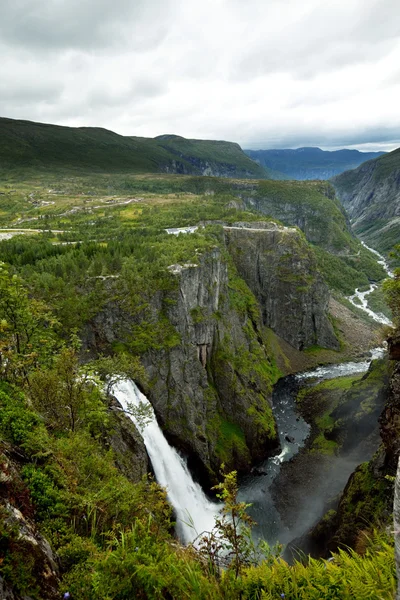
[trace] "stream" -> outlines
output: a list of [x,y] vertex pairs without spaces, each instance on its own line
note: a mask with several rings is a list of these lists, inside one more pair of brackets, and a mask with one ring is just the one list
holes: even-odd
[[[249,512],[257,524],[253,530],[255,538],[264,539],[271,545],[279,541],[285,544],[304,534],[323,511],[324,503],[318,496],[318,489],[312,483],[306,497],[302,498],[303,507],[298,507],[302,516],[300,527],[290,528],[283,523],[272,495],[272,486],[281,469],[281,465],[294,457],[304,445],[310,432],[310,426],[297,414],[296,397],[299,389],[310,380],[319,381],[367,371],[372,360],[383,356],[386,348],[376,348],[370,351],[370,357],[360,362],[350,362],[319,367],[310,371],[281,378],[274,387],[272,402],[281,445],[281,453],[266,459],[241,480],[239,500],[252,504]],[[158,424],[151,404],[132,381],[124,380],[113,386],[113,392],[125,412],[133,421],[142,435],[158,483],[166,488],[168,498],[175,511],[177,535],[184,544],[192,542],[204,531],[211,531],[221,505],[208,499],[199,484],[194,481],[184,459],[166,440]],[[366,447],[356,451],[353,457],[339,458],[333,469],[324,475],[325,482],[329,479],[332,493],[340,493],[353,469],[370,450]],[[374,313],[368,306],[366,297],[376,286],[372,284],[370,290],[363,292],[356,291],[350,300],[358,298],[363,305],[355,304],[383,325],[391,323],[384,315]],[[137,420],[134,407],[147,406],[151,414],[146,424]],[[369,247],[378,257],[390,276],[392,275],[384,258]]]

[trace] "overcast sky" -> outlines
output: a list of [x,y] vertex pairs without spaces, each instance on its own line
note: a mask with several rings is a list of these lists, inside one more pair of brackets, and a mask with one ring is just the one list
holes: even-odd
[[400,0],[0,0],[0,116],[76,126],[85,125],[105,127],[124,135],[154,136],[164,133],[175,133],[186,137],[233,140],[248,148],[296,147],[315,144],[324,148],[355,147],[365,150],[390,149],[400,146]]

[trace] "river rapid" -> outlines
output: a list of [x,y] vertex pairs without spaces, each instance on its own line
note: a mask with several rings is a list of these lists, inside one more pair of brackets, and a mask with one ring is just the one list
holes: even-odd
[[[301,387],[324,380],[367,371],[372,360],[383,356],[385,348],[374,348],[366,360],[325,366],[280,379],[274,387],[272,402],[282,450],[278,455],[266,459],[241,480],[239,499],[252,505],[249,511],[257,524],[254,529],[255,538],[266,540],[271,545],[278,541],[285,544],[304,534],[323,513],[324,501],[318,498],[318,489],[310,485],[309,492],[302,498],[303,506],[299,507],[300,523],[290,528],[282,520],[278,508],[280,500],[272,493],[274,482],[280,473],[282,465],[296,456],[305,444],[311,428],[297,412],[296,397]],[[123,410],[134,422],[141,433],[158,482],[166,488],[169,500],[175,511],[177,536],[186,544],[194,541],[202,532],[211,530],[221,505],[209,499],[198,484],[193,479],[184,459],[166,440],[158,424],[150,403],[132,381],[122,381],[113,387],[113,393],[119,401]],[[351,458],[336,464],[336,476],[332,470],[324,475],[332,482],[330,493],[340,493],[353,469],[361,461],[357,452]],[[357,292],[349,299],[381,324],[391,324],[384,315],[376,314],[368,306],[366,297],[376,286],[372,285],[368,292]],[[135,408],[146,405],[151,414],[147,423],[139,422],[135,415]],[[390,276],[392,275],[383,256],[369,248],[376,254]],[[362,457],[370,450],[362,448]],[[355,303],[357,297],[363,305]]]
[[[359,463],[370,458],[375,450],[374,441],[378,442],[377,434],[356,447],[345,457],[334,457],[330,460],[329,469],[323,477],[319,472],[319,483],[313,481],[292,511],[286,511],[286,523],[290,522],[290,527],[282,521],[278,508],[280,500],[273,488],[283,463],[291,460],[305,444],[311,428],[297,412],[296,397],[301,388],[329,379],[364,373],[368,370],[372,360],[382,358],[386,351],[384,347],[371,349],[369,357],[359,362],[350,362],[323,366],[294,376],[283,377],[275,386],[272,399],[274,415],[277,423],[282,450],[279,455],[265,460],[253,473],[244,478],[240,491],[240,499],[252,504],[249,511],[257,523],[254,531],[256,536],[272,544],[278,541],[287,544],[304,535],[325,512],[327,500],[341,492],[349,477]],[[392,325],[386,316],[371,310],[368,305],[368,295],[378,286],[372,283],[367,291],[361,292],[357,289],[349,299],[353,304],[365,312],[375,321],[383,325]],[[384,267],[389,277],[394,277],[384,257],[364,243],[362,244],[379,258],[378,263]],[[304,477],[310,475],[304,472]]]

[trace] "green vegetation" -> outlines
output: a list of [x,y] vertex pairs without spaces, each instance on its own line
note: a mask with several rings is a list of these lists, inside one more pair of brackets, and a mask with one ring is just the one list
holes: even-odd
[[318,266],[325,280],[330,287],[346,295],[350,295],[354,293],[356,287],[361,289],[369,287],[370,280],[378,281],[385,278],[385,272],[383,268],[377,264],[376,259],[370,252],[360,245],[359,251],[351,256],[342,255],[338,256],[330,253],[319,247],[313,246],[317,259]]
[[[349,435],[353,438],[358,428],[367,433],[373,424],[370,417],[373,412],[378,419],[381,408],[380,396],[388,378],[387,363],[383,360],[375,360],[372,364],[368,372],[363,376],[359,374],[327,380],[304,387],[298,393],[297,400],[301,413],[312,426],[311,436],[309,445],[310,451],[320,454],[337,454]],[[350,427],[354,429],[353,434]]]
[[[139,359],[159,356],[170,369],[168,358],[182,341],[171,313],[179,300],[177,274],[182,266],[189,277],[215,252],[228,274],[227,290],[218,309],[207,315],[200,305],[190,310],[190,326],[201,328],[207,318],[217,325],[217,350],[204,367],[204,397],[216,410],[206,424],[210,453],[229,466],[250,463],[251,443],[262,448],[274,442],[276,432],[268,397],[280,374],[271,348],[276,340],[261,327],[260,309],[253,294],[238,275],[224,247],[222,224],[272,218],[296,225],[305,217],[305,235],[314,242],[321,272],[332,287],[346,293],[383,274],[349,233],[345,218],[328,184],[231,180],[153,172],[170,168],[172,159],[181,163],[183,172],[197,173],[187,157],[215,163],[216,167],[248,177],[265,175],[233,144],[193,141],[167,136],[154,140],[127,138],[100,129],[72,129],[2,120],[0,223],[14,233],[21,227],[35,229],[1,241],[0,290],[0,420],[1,480],[6,495],[25,518],[35,524],[61,559],[61,589],[83,600],[138,598],[271,599],[285,594],[289,598],[375,598],[389,598],[394,586],[392,549],[384,538],[373,538],[365,556],[340,553],[332,564],[318,561],[290,566],[265,547],[262,554],[251,545],[246,507],[236,501],[236,475],[227,473],[217,490],[226,504],[215,533],[201,549],[181,547],[172,534],[172,517],[165,493],[152,479],[127,478],[117,467],[121,462],[110,441],[119,424],[106,396],[107,377],[131,376],[151,391],[155,385],[153,374],[147,375]],[[0,513],[0,574],[20,594],[39,600],[45,596],[42,565],[6,514]],[[331,412],[340,405],[327,405],[323,394],[352,392],[351,382],[341,382],[316,389],[321,400],[315,412],[315,448],[329,453],[336,450],[332,436],[338,420]],[[164,229],[201,224],[195,234],[168,235]],[[359,408],[361,416],[374,409],[367,393]],[[226,570],[219,567],[220,543],[229,558]],[[233,338],[232,321],[240,323],[240,340]],[[298,288],[305,288],[311,280],[298,279]],[[282,258],[283,277],[291,278]],[[387,292],[397,298],[395,287]],[[291,207],[286,216],[283,205]]]
[[248,450],[243,430],[237,425],[226,420],[219,416],[217,418],[217,424],[211,426],[216,428],[217,438],[216,453],[222,463],[226,463],[233,464],[233,457],[246,457],[249,461]]
[[[393,246],[398,243],[400,228],[397,216],[398,196],[398,179],[400,167],[400,153],[398,149],[375,159],[367,162],[357,169],[343,173],[333,179],[335,187],[351,217],[355,219],[355,232],[371,246],[388,256]],[[398,266],[398,262],[393,263]]]
[[[383,285],[383,289],[385,296],[386,301],[390,308],[393,316],[394,327],[398,330],[400,327],[400,284],[399,269],[397,269],[395,273],[395,277],[391,279],[386,280]],[[399,258],[400,252],[400,245],[396,245],[394,252],[396,258]]]
[[186,140],[177,136],[163,136],[153,139],[122,136],[104,129],[83,127],[79,128],[66,127],[0,118],[0,134],[2,142],[0,150],[0,159],[2,170],[7,172],[11,170],[16,174],[53,170],[59,173],[79,174],[88,171],[103,173],[136,173],[169,172],[202,174],[205,169],[226,175],[255,178],[267,178],[271,175],[280,176],[269,172],[247,157],[238,145],[233,143],[198,140]]

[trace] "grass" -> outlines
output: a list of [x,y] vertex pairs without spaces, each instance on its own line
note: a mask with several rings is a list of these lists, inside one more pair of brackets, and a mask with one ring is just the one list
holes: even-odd
[[12,169],[15,175],[39,171],[45,174],[50,170],[78,175],[88,170],[100,173],[144,173],[174,171],[197,174],[201,174],[207,163],[219,172],[235,176],[258,178],[268,177],[268,172],[245,155],[237,144],[226,142],[219,142],[200,140],[187,140],[183,138],[157,139],[122,136],[102,128],[88,127],[75,128],[1,118],[0,123],[0,135],[2,142],[0,148],[0,161],[3,170]]

